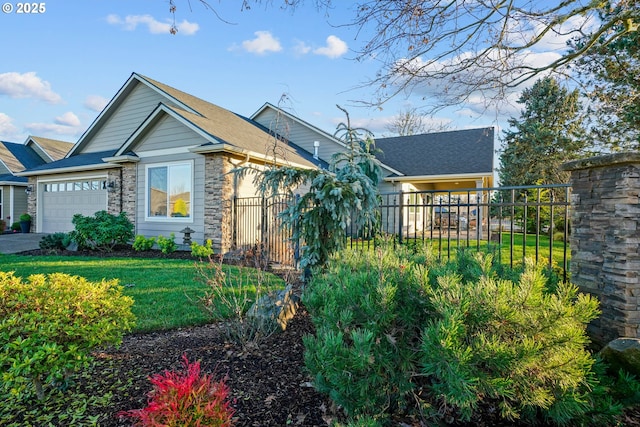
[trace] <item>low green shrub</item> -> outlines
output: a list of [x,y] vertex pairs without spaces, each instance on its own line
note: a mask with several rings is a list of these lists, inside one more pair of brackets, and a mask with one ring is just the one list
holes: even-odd
[[66,233],[59,232],[57,233],[49,234],[42,237],[39,243],[40,249],[45,250],[63,250],[67,248],[72,242],[72,238],[70,234]]
[[20,222],[13,222],[10,227],[12,231],[20,231],[21,229],[21,227]]
[[156,241],[162,253],[167,254],[175,252],[177,249],[177,245],[175,242],[175,234],[171,233],[168,238],[161,235],[157,237]]
[[214,252],[212,246],[212,239],[207,239],[204,245],[201,245],[196,242],[192,242],[191,247],[191,255],[200,259],[204,259],[210,257]]
[[122,295],[122,288],[116,280],[93,283],[81,277],[58,273],[47,275],[32,275],[25,281],[11,273],[0,272],[0,340],[3,344],[0,348],[0,369],[3,373],[1,389],[12,395],[29,395],[29,383],[34,386],[38,398],[43,399],[45,384],[65,384],[72,372],[87,365],[91,350],[99,345],[120,343],[124,332],[130,330],[135,319],[131,311],[133,299]]
[[149,378],[154,388],[149,394],[149,405],[142,409],[125,411],[118,414],[122,417],[134,419],[134,425],[140,427],[161,427],[165,426],[196,427],[202,426],[219,427],[228,427],[232,425],[232,419],[234,412],[229,400],[229,389],[223,380],[214,383],[212,376],[206,374],[201,376],[200,362],[189,363],[187,356],[183,355],[184,373],[166,371],[162,374],[157,374]]
[[116,245],[129,243],[134,237],[134,227],[124,211],[117,215],[110,214],[106,211],[98,211],[92,216],[85,216],[81,214],[74,214],[72,221],[75,228],[71,233],[73,240],[77,243],[79,248],[101,251],[111,251]]
[[420,298],[422,284],[416,278],[423,272],[419,269],[406,269],[394,253],[378,251],[378,254],[347,255],[343,251],[339,260],[334,259],[324,274],[315,274],[303,296],[303,301],[311,315],[316,329],[316,335],[304,337],[305,353],[305,365],[314,376],[316,388],[330,396],[334,402],[342,407],[348,415],[356,417],[366,415],[383,418],[386,414],[404,406],[406,397],[413,389],[412,375],[415,370],[415,348],[421,325],[425,323],[423,303]]
[[604,378],[604,371],[589,352],[586,325],[598,315],[598,303],[594,298],[579,293],[573,284],[559,282],[556,277],[530,261],[519,271],[500,268],[491,255],[460,251],[454,261],[438,263],[418,248],[405,252],[369,254],[344,252],[332,260],[324,272],[316,272],[302,297],[316,328],[315,336],[305,336],[305,365],[313,376],[315,388],[329,395],[351,418],[385,423],[391,415],[408,410],[428,423],[443,416],[458,422],[466,422],[495,410],[507,421],[544,422],[560,425],[598,425],[611,424],[624,406],[616,390],[640,387],[635,380],[609,381]]
[[142,235],[136,235],[133,243],[132,248],[136,251],[150,251],[153,247],[156,242],[156,238],[154,237],[147,238]]
[[529,262],[517,282],[496,278],[487,257],[478,256],[478,265],[482,272],[478,280],[464,281],[461,275],[432,276],[431,286],[426,288],[427,299],[434,315],[423,331],[419,362],[422,374],[429,378],[431,394],[444,404],[458,409],[462,420],[469,421],[473,413],[484,403],[496,401],[502,417],[508,420],[524,418],[534,421],[540,413],[559,424],[566,423],[585,412],[585,385],[595,387],[597,382],[590,381],[594,360],[586,348],[589,342],[585,326],[599,314],[597,299],[579,293],[576,286],[561,282],[552,293],[546,291],[546,280],[541,269]]

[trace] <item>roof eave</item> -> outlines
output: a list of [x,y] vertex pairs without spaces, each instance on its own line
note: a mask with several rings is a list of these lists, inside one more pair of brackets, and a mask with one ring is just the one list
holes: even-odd
[[[266,154],[240,148],[229,144],[221,143],[205,145],[190,148],[189,151],[198,154],[224,153],[233,154],[246,158],[246,161],[253,159],[266,163],[274,163],[274,159]],[[289,161],[276,160],[275,164],[279,166],[289,166],[307,169],[311,169],[312,165],[305,165]]]
[[27,177],[31,176],[48,175],[65,173],[84,172],[98,170],[110,169],[119,167],[118,165],[111,163],[103,163],[99,164],[93,164],[89,165],[73,166],[61,168],[41,170],[31,171],[26,171],[19,173],[14,174],[17,176],[22,176]]
[[424,175],[418,176],[414,175],[402,176],[395,176],[385,177],[384,180],[388,182],[422,182],[426,181],[435,182],[439,182],[457,180],[469,180],[489,177],[493,178],[493,172],[486,172],[484,173],[474,173],[452,174],[428,175]]
[[103,161],[109,163],[114,163],[118,164],[119,163],[138,162],[141,160],[139,157],[132,155],[118,155],[120,156],[115,156],[102,158]]

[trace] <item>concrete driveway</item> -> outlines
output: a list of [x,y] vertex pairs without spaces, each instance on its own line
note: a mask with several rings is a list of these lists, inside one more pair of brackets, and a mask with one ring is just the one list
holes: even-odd
[[0,253],[7,254],[17,253],[30,250],[39,249],[39,242],[45,234],[39,233],[11,233],[7,234],[0,234]]

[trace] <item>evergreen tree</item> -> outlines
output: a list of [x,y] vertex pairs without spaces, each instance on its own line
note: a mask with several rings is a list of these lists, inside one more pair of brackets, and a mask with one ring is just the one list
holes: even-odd
[[[640,33],[635,31],[609,42],[604,35],[585,57],[578,61],[578,71],[586,86],[585,95],[590,99],[589,116],[592,127],[592,135],[607,151],[628,150],[636,150],[640,148]],[[601,13],[602,19],[619,12],[609,5]],[[576,49],[582,48],[588,41],[587,35],[573,43]],[[620,31],[622,23],[610,30],[611,32]]]
[[587,145],[582,124],[581,109],[578,90],[570,91],[560,86],[555,79],[548,77],[537,81],[530,89],[525,89],[517,102],[525,106],[519,118],[509,118],[510,129],[504,132],[504,149],[500,155],[500,165],[499,176],[501,185],[506,186],[567,183],[569,174],[561,170],[562,163],[576,158],[585,153]]

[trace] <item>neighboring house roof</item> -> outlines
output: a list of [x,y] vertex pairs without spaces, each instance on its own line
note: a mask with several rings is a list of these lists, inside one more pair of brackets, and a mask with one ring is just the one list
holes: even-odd
[[0,158],[5,165],[13,173],[19,172],[26,169],[39,165],[45,162],[32,148],[22,144],[6,142],[0,142]]
[[25,177],[21,177],[15,176],[11,174],[0,174],[0,185],[25,185],[28,183],[28,179]]
[[74,145],[73,143],[57,140],[35,136],[30,136],[27,140],[25,144],[26,145],[34,144],[40,147],[44,153],[48,155],[51,161],[59,160],[65,157],[66,155]]
[[[0,161],[11,174],[16,174],[25,170],[34,168],[63,157],[72,146],[73,144],[62,141],[38,137],[30,136],[24,144],[0,141]],[[21,179],[14,182],[24,182]],[[33,144],[37,144],[36,150]]]
[[380,161],[400,171],[406,176],[454,175],[473,174],[493,174],[494,144],[494,128],[485,128],[462,130],[397,137],[381,138],[375,140],[376,149],[382,150],[377,156]]

